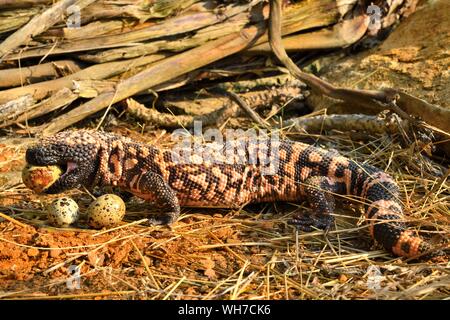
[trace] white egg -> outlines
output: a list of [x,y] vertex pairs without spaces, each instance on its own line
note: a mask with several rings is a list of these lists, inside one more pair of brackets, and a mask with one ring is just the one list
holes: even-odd
[[79,208],[77,203],[72,199],[68,197],[63,197],[53,201],[48,207],[48,220],[51,225],[59,227],[66,227],[77,221],[79,217]]
[[116,225],[122,220],[124,216],[126,211],[126,207],[124,202],[119,196],[112,194],[106,194],[99,197],[93,202],[90,205],[87,210],[87,221],[90,226],[94,228],[111,227]]

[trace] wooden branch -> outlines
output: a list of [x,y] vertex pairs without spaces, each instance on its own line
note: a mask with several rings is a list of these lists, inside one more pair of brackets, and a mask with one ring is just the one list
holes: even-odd
[[[282,44],[286,51],[290,51],[297,52],[303,50],[329,49],[346,47],[358,41],[363,37],[367,30],[367,19],[363,16],[359,16],[351,20],[346,20],[341,23],[335,25],[330,29],[322,29],[318,31],[295,35],[288,37],[282,38]],[[272,52],[271,45],[267,42],[248,49],[246,52],[258,54]]]
[[0,59],[4,57],[5,55],[21,45],[25,44],[33,37],[43,32],[60,21],[63,17],[68,7],[75,5],[79,7],[80,9],[85,7],[94,2],[96,0],[61,0],[38,16],[34,18],[26,25],[11,35],[0,44]]
[[217,92],[220,94],[229,96],[233,102],[234,102],[256,123],[261,127],[263,128],[270,129],[270,125],[263,119],[237,94],[232,91],[217,88],[212,92]]
[[281,36],[281,0],[271,0],[270,14],[269,33],[270,44],[273,51],[277,57],[288,69],[294,76],[303,81],[314,90],[315,90],[332,98],[343,100],[354,105],[361,105],[367,108],[375,109],[380,109],[380,105],[375,102],[378,101],[386,103],[394,98],[383,91],[370,90],[359,90],[340,88],[336,88],[331,84],[311,74],[305,73],[290,59],[282,45]]
[[[277,57],[288,69],[294,76],[303,81],[314,90],[322,94],[335,99],[341,100],[355,107],[359,106],[380,111],[384,109],[389,109],[391,102],[395,100],[398,106],[407,113],[418,115],[439,129],[445,132],[450,132],[450,112],[446,109],[434,106],[422,100],[395,89],[389,88],[378,90],[362,90],[339,88],[313,75],[302,72],[288,56],[283,46],[281,38],[281,0],[270,0],[270,14],[269,35],[271,48]],[[450,154],[450,146],[446,152]]]
[[78,94],[79,97],[84,98],[94,98],[101,94],[101,93],[113,91],[117,85],[117,81],[97,80],[82,80],[78,81],[73,81],[73,88],[74,92]]
[[172,14],[177,11],[180,11],[186,8],[194,3],[199,2],[199,0],[181,0],[176,1],[172,0],[165,0],[161,1],[154,1],[148,11],[149,11],[156,17],[162,17],[160,18],[166,17]]
[[0,70],[0,87],[14,87],[36,82],[45,78],[57,78],[64,74],[72,74],[80,71],[80,66],[72,60],[59,60],[61,61],[56,61],[38,65],[29,67]]
[[[82,18],[83,24],[92,21],[115,19],[122,20],[121,18],[131,18],[138,19],[141,23],[152,18],[164,18],[169,16],[178,14],[186,9],[194,11],[202,11],[197,8],[206,2],[204,2],[198,5],[192,5],[201,0],[156,0],[148,1],[136,0],[124,2],[122,1],[102,1],[100,0],[90,6],[82,11]],[[205,4],[210,4],[210,0]]]
[[0,124],[0,128],[6,127],[15,124],[27,121],[38,117],[68,105],[74,101],[78,98],[78,94],[73,93],[69,88],[63,88],[47,99],[28,107],[25,111],[24,109],[21,114],[12,119]]
[[127,111],[133,116],[150,124],[168,128],[178,128],[183,127],[188,128],[193,126],[195,121],[201,121],[203,126],[219,125],[229,118],[234,117],[238,114],[239,108],[237,105],[229,103],[224,105],[220,108],[209,113],[195,116],[189,115],[177,115],[160,112],[153,108],[148,108],[132,99],[130,97],[127,101]]
[[154,41],[133,46],[124,47],[105,50],[91,54],[93,53],[80,54],[79,59],[90,62],[101,63],[122,59],[128,59],[151,54],[161,51],[167,51],[180,52],[203,44],[211,40],[219,38],[241,30],[249,23],[248,13],[241,13],[227,20],[227,21],[204,28],[191,37],[188,37],[178,40],[169,39]]
[[55,133],[101,110],[114,103],[125,99],[137,93],[151,88],[157,85],[181,75],[199,68],[247,48],[252,45],[264,31],[264,26],[250,26],[237,33],[210,42],[201,46],[166,59],[149,67],[148,69],[124,81],[118,85],[116,91],[103,94],[59,117],[55,119],[43,129],[42,134],[47,135]]
[[419,117],[428,123],[450,134],[450,110],[436,105],[433,105],[423,100],[416,97],[400,91],[394,90],[393,94],[394,93],[400,95],[397,103],[401,108],[403,110],[408,113]]
[[58,79],[42,82],[22,87],[0,91],[0,104],[10,101],[27,94],[32,95],[35,100],[40,100],[46,97],[50,94],[66,87],[72,88],[72,80],[99,80],[106,79],[125,72],[130,69],[149,64],[164,58],[168,55],[159,54],[146,57],[143,57],[130,60],[94,65],[78,72]]
[[31,95],[25,95],[10,101],[4,104],[0,104],[0,122],[6,122],[11,119],[13,119],[19,115],[25,112],[34,106],[36,102]]
[[180,34],[192,31],[220,22],[226,17],[231,17],[239,13],[249,9],[249,5],[240,5],[242,6],[231,7],[220,16],[215,12],[196,12],[168,19],[161,23],[153,25],[149,27],[119,34],[74,41],[66,41],[56,46],[52,44],[41,48],[28,50],[21,53],[8,55],[5,59],[10,60],[22,59],[41,56],[83,51],[126,46],[134,46],[137,42]]
[[402,120],[397,117],[392,117],[385,119],[375,116],[359,114],[334,114],[332,115],[324,115],[309,117],[308,116],[304,117],[289,119],[282,124],[284,128],[294,127],[296,130],[305,131],[309,133],[333,130],[348,132],[352,130],[361,131],[378,134],[387,133],[397,133],[401,128],[405,129],[408,125],[407,121]]
[[41,5],[48,5],[53,3],[53,0],[0,0],[0,9],[22,8],[28,8],[32,6]]
[[96,21],[89,24],[85,26],[78,28],[62,28],[62,34],[63,38],[69,40],[82,39],[91,38],[104,35],[111,34],[114,32],[122,32],[125,27],[125,21],[120,21],[115,20],[111,21]]
[[7,32],[11,32],[20,28],[31,20],[35,16],[39,14],[43,10],[38,7],[33,7],[26,9],[0,10],[0,35]]

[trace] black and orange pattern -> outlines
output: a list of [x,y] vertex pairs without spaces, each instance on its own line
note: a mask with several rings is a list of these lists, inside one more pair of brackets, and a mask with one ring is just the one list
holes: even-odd
[[[118,186],[146,200],[153,201],[165,210],[162,214],[149,220],[155,224],[169,224],[177,220],[181,206],[220,207],[237,208],[249,203],[262,202],[307,200],[313,208],[313,214],[306,216],[295,216],[291,223],[308,232],[314,228],[327,229],[333,225],[334,195],[352,196],[365,204],[365,213],[371,236],[388,250],[399,256],[414,257],[430,251],[431,247],[422,239],[406,228],[397,184],[388,174],[372,166],[355,162],[340,155],[335,151],[330,151],[299,142],[241,139],[244,153],[232,155],[224,155],[222,160],[193,153],[188,161],[175,161],[179,155],[172,150],[163,150],[150,145],[145,145],[117,135],[93,131],[82,130],[64,132],[44,139],[38,144],[28,149],[26,155],[27,162],[32,165],[59,165],[67,171],[45,192],[58,193],[83,185],[87,187],[98,186]],[[258,153],[263,153],[269,161],[263,163],[258,160],[251,162],[247,160]],[[268,165],[273,167],[275,174],[263,174]]]

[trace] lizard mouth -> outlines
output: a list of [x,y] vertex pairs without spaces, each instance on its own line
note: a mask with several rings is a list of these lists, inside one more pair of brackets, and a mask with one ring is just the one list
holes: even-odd
[[45,191],[45,193],[50,194],[60,193],[69,189],[72,189],[77,187],[79,183],[80,175],[80,168],[75,162],[69,161],[62,164],[58,164],[62,172],[62,174],[50,185],[49,185]]
[[72,179],[71,174],[73,172],[78,168],[78,166],[75,162],[69,161],[68,162],[56,165],[61,169],[62,173],[55,181],[52,185],[54,185],[57,183],[62,184],[69,179]]
[[[66,190],[77,188],[81,184],[85,182],[85,178],[89,173],[89,168],[86,167],[86,163],[75,159],[64,156],[64,152],[59,153],[53,152],[47,152],[45,148],[36,147],[27,149],[25,159],[28,165],[32,167],[35,166],[39,167],[42,166],[57,166],[59,169],[59,174],[53,178],[51,183],[45,186],[44,193],[51,194],[60,193]],[[51,167],[43,171],[47,171],[47,175],[53,175],[55,171]]]
[[59,158],[58,156],[50,155],[46,155],[43,151],[38,148],[31,148],[27,150],[25,158],[26,162],[31,166],[58,166],[63,173],[60,177],[64,177],[68,175],[73,171],[78,168],[78,164],[72,160],[67,159],[67,160]]
[[67,163],[59,165],[63,172],[65,172],[61,175],[60,179],[63,178],[69,174],[77,168],[78,166],[75,162],[69,161]]

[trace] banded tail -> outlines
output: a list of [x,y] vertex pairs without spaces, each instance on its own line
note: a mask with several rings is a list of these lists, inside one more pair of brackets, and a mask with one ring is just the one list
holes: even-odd
[[403,210],[399,198],[399,192],[398,187],[393,178],[384,172],[373,167],[365,166],[366,170],[365,174],[367,177],[363,185],[360,196],[365,200],[365,214],[372,238],[382,245],[387,250],[399,256],[412,257],[431,254],[432,246],[423,239],[407,228],[403,214]]

